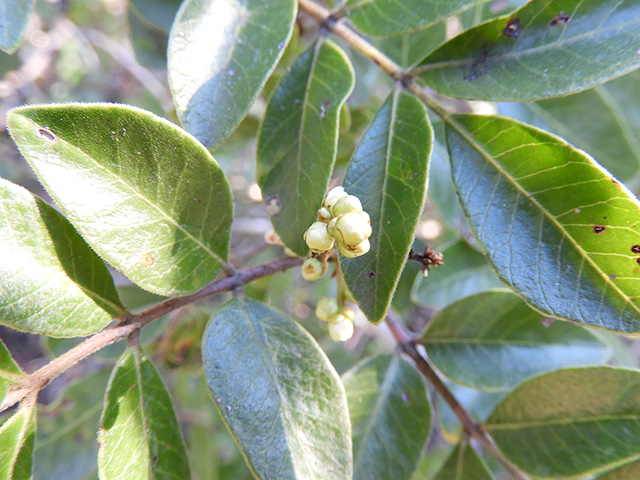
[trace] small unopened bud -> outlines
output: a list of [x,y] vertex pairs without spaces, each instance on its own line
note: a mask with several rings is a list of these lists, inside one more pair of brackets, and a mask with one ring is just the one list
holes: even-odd
[[348,258],[356,258],[365,254],[369,252],[370,248],[370,243],[368,239],[365,239],[359,244],[354,247],[351,247],[338,243],[338,249],[342,255]]
[[355,312],[352,308],[348,307],[344,307],[340,312],[341,314],[349,320],[353,321],[355,318]]
[[344,320],[337,323],[329,323],[328,328],[329,333],[331,337],[334,341],[345,341],[352,337],[354,330],[354,326],[351,320],[347,319],[340,315]]
[[282,246],[283,244],[282,240],[272,227],[264,233],[264,238],[267,243],[271,245],[277,245]]
[[363,212],[363,208],[361,202],[357,196],[352,195],[348,195],[344,197],[337,201],[332,210],[333,215],[337,217],[343,214],[353,212]]
[[323,206],[331,212],[333,207],[337,202],[339,200],[347,196],[347,194],[342,186],[337,186],[339,187],[335,187],[328,192],[323,201]]
[[337,217],[335,217],[331,219],[327,225],[327,231],[334,239],[335,237],[335,226],[337,222]]
[[320,222],[314,222],[307,230],[304,235],[304,239],[311,251],[315,253],[321,253],[330,250],[334,244],[334,238],[327,232],[327,224]]
[[318,211],[318,221],[322,222],[327,223],[331,220],[332,216],[328,209],[324,207],[321,207]]
[[304,262],[302,266],[302,274],[303,278],[309,281],[313,281],[321,278],[327,269],[327,265],[316,258],[307,258]]
[[325,321],[329,321],[330,318],[339,313],[339,307],[336,298],[332,298],[324,297],[319,300],[316,306],[315,312],[317,317],[321,320]]
[[370,236],[372,231],[368,214],[364,212],[349,212],[338,217],[335,225],[334,238],[340,243],[346,246],[354,247],[359,244]]

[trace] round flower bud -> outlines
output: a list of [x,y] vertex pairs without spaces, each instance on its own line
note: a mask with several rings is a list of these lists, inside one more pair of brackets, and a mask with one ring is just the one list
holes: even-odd
[[343,214],[351,212],[363,212],[362,204],[357,196],[352,195],[348,195],[344,197],[337,201],[332,210],[333,214],[337,217]]
[[320,222],[314,222],[307,230],[304,235],[304,239],[311,251],[315,253],[320,253],[328,251],[333,247],[334,239],[327,231],[327,224]]
[[338,323],[329,323],[328,330],[331,337],[335,341],[345,341],[352,337],[354,330],[354,326],[352,321],[345,318],[346,319]]
[[327,269],[327,265],[316,258],[307,258],[304,262],[302,266],[302,274],[303,278],[309,281],[313,281],[321,278]]
[[327,225],[327,231],[334,239],[335,237],[335,226],[337,222],[337,217],[335,217],[331,219]]
[[349,320],[353,321],[355,318],[355,312],[352,308],[348,307],[344,307],[340,312],[341,314]]
[[282,246],[283,244],[282,240],[272,227],[264,233],[264,238],[267,243],[271,245],[278,245]]
[[342,255],[348,258],[356,258],[365,254],[369,252],[370,248],[370,243],[368,239],[365,239],[359,244],[354,247],[345,246],[338,242],[338,249]]
[[352,212],[344,214],[337,218],[334,235],[336,240],[346,246],[354,247],[370,236],[372,232],[369,217],[365,212]]
[[330,190],[326,195],[323,201],[323,206],[331,211],[336,202],[342,198],[347,196],[347,194],[342,186],[338,186]]
[[330,221],[332,217],[332,216],[328,209],[324,207],[321,207],[318,211],[318,221],[326,223]]
[[316,306],[315,315],[321,320],[325,321],[329,321],[330,318],[339,313],[339,307],[336,298],[332,298],[324,297],[319,300]]

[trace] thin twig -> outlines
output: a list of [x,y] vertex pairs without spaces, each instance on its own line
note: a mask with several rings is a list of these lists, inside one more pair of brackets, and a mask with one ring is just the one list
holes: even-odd
[[73,365],[105,347],[113,343],[129,336],[146,325],[177,309],[218,293],[235,290],[254,280],[301,265],[304,259],[300,258],[285,258],[237,271],[226,277],[220,278],[201,290],[191,295],[171,298],[155,305],[137,314],[118,319],[122,323],[96,334],[33,373],[25,377],[15,389],[8,392],[0,406],[0,412],[12,406],[26,397],[32,392],[36,392]]
[[409,333],[391,311],[387,316],[386,321],[394,337],[402,349],[414,362],[418,369],[443,398],[458,418],[466,434],[478,441],[486,451],[496,459],[515,480],[528,480],[524,475],[506,460],[493,441],[491,437],[481,424],[475,421],[443,382],[425,357],[418,351],[412,338]]

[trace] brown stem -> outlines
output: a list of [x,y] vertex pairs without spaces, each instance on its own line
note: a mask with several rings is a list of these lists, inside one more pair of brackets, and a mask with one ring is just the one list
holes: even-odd
[[425,357],[418,351],[412,338],[409,333],[400,322],[395,315],[390,312],[387,316],[386,321],[393,335],[403,350],[414,362],[418,369],[443,398],[453,411],[461,423],[466,434],[478,441],[486,451],[494,457],[515,480],[528,480],[523,474],[508,462],[498,449],[488,433],[481,424],[477,423],[459,402],[443,382]]
[[123,318],[121,323],[106,330],[101,331],[23,379],[17,388],[7,393],[0,407],[1,412],[27,397],[28,393],[36,392],[45,386],[54,378],[78,362],[107,346],[122,339],[130,336],[146,325],[177,309],[215,294],[236,289],[254,280],[301,265],[304,259],[300,258],[285,258],[237,271],[229,276],[217,280],[201,290],[191,295],[171,298],[155,305],[137,314]]

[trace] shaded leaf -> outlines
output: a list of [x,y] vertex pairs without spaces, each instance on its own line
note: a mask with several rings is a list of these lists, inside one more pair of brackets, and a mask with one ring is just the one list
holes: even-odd
[[543,2],[530,2],[511,14],[473,28],[452,39],[421,62],[413,72],[439,93],[460,98],[492,100],[537,100],[583,90],[631,71],[640,65],[640,56],[637,52],[640,39],[640,4],[633,0],[586,0],[579,2],[571,0],[551,0]]
[[351,431],[346,397],[339,377],[313,338],[299,325],[280,313],[254,300],[240,298],[231,300],[218,310],[208,325],[203,338],[203,357],[207,381],[218,409],[257,478],[300,479],[352,479]]
[[0,403],[1,405],[10,385],[19,381],[24,376],[20,368],[12,357],[4,342],[0,338]]
[[389,355],[381,355],[366,359],[345,373],[343,379],[346,391],[353,431],[354,479],[388,478],[396,480],[409,479],[416,468],[430,431],[431,411],[424,382],[419,372],[399,356]]
[[348,0],[345,5],[341,8],[359,30],[373,36],[388,36],[422,29],[488,0],[451,0],[444,2],[436,0]]
[[523,104],[502,104],[500,110],[506,114],[524,122],[554,132],[576,146],[587,151],[618,178],[626,180],[636,176],[640,169],[640,138],[637,134],[640,130],[640,70],[577,94],[559,98]]
[[432,146],[432,130],[423,104],[414,97],[399,90],[394,90],[385,102],[357,147],[344,180],[345,191],[360,198],[365,211],[370,215],[372,231],[370,252],[358,258],[348,259],[340,255],[340,263],[347,285],[368,320],[374,323],[381,322],[387,311],[413,242],[415,229],[424,205],[426,189],[428,162]]
[[634,462],[615,469],[601,476],[597,477],[597,480],[637,480],[640,476],[640,464],[639,460]]
[[444,265],[432,268],[426,278],[421,271],[416,277],[412,290],[412,299],[417,303],[428,307],[443,308],[465,297],[489,290],[504,287],[488,264],[485,257],[462,240],[458,240],[442,250]]
[[0,0],[0,48],[5,52],[10,54],[17,50],[30,19],[33,8],[34,0]]
[[135,12],[130,11],[128,17],[129,29],[129,33],[136,58],[140,64],[146,68],[153,69],[164,69],[166,65],[166,57],[168,37],[167,34],[154,26],[150,26]]
[[167,32],[170,30],[179,7],[181,3],[181,0],[131,0],[130,5],[133,8],[149,22],[153,25]]
[[23,400],[15,413],[0,426],[0,469],[0,480],[28,480],[32,477],[33,451],[36,429],[35,398]]
[[560,322],[544,325],[544,317],[532,310],[513,293],[505,291],[494,291],[471,296],[461,300],[445,309],[433,319],[420,341],[425,347],[428,355],[441,372],[454,381],[475,388],[488,391],[504,391],[509,390],[525,379],[539,373],[571,366],[600,365],[607,361],[611,353],[605,344],[590,332],[576,325]]
[[22,331],[62,337],[82,336],[97,332],[109,323],[113,318],[126,312],[119,299],[107,267],[76,232],[70,223],[54,209],[25,189],[0,178],[0,323]]
[[170,396],[160,377],[150,361],[137,349],[128,349],[116,365],[110,378],[98,433],[99,450],[98,457],[99,476],[101,480],[126,478],[147,479],[163,479],[190,478],[188,460]]
[[97,477],[97,467],[98,445],[96,437],[105,390],[109,375],[109,369],[104,369],[87,376],[69,386],[58,401],[45,407],[38,420],[38,434],[36,439],[34,457],[34,480],[86,480]]
[[454,181],[473,230],[498,274],[535,308],[547,315],[621,333],[640,331],[640,268],[637,261],[640,235],[640,205],[635,196],[588,156],[555,136],[506,118],[456,115],[449,119],[447,131]]
[[72,223],[99,255],[141,287],[161,295],[176,295],[192,293],[211,281],[224,267],[226,262],[233,206],[229,186],[222,171],[206,149],[192,137],[171,123],[137,108],[106,104],[66,104],[17,108],[9,113],[8,124],[12,136],[48,191]]
[[592,367],[561,370],[536,377],[527,381],[507,396],[490,417],[485,425],[505,457],[525,473],[538,477],[568,478],[598,471],[637,459],[640,451],[640,371],[604,367]]
[[331,42],[323,40],[303,53],[282,80],[269,103],[258,140],[256,178],[268,205],[276,208],[277,212],[271,218],[274,228],[285,244],[299,256],[306,256],[309,250],[303,239],[304,232],[316,218],[328,185],[336,155],[340,109],[353,87],[354,79],[353,70],[348,58],[340,48]]
[[446,38],[446,22],[442,21],[427,28],[397,36],[377,39],[377,44],[380,50],[402,67],[407,68],[411,67],[421,60],[429,53],[445,42]]
[[242,0],[184,0],[178,12],[169,37],[168,60],[169,79],[177,112],[185,128],[208,147],[213,148],[224,140],[235,129],[247,112],[259,93],[266,80],[277,64],[291,35],[296,14],[297,3],[293,0]]
[[493,477],[485,464],[466,441],[460,444],[457,444],[446,461],[442,468],[431,480],[491,480]]

